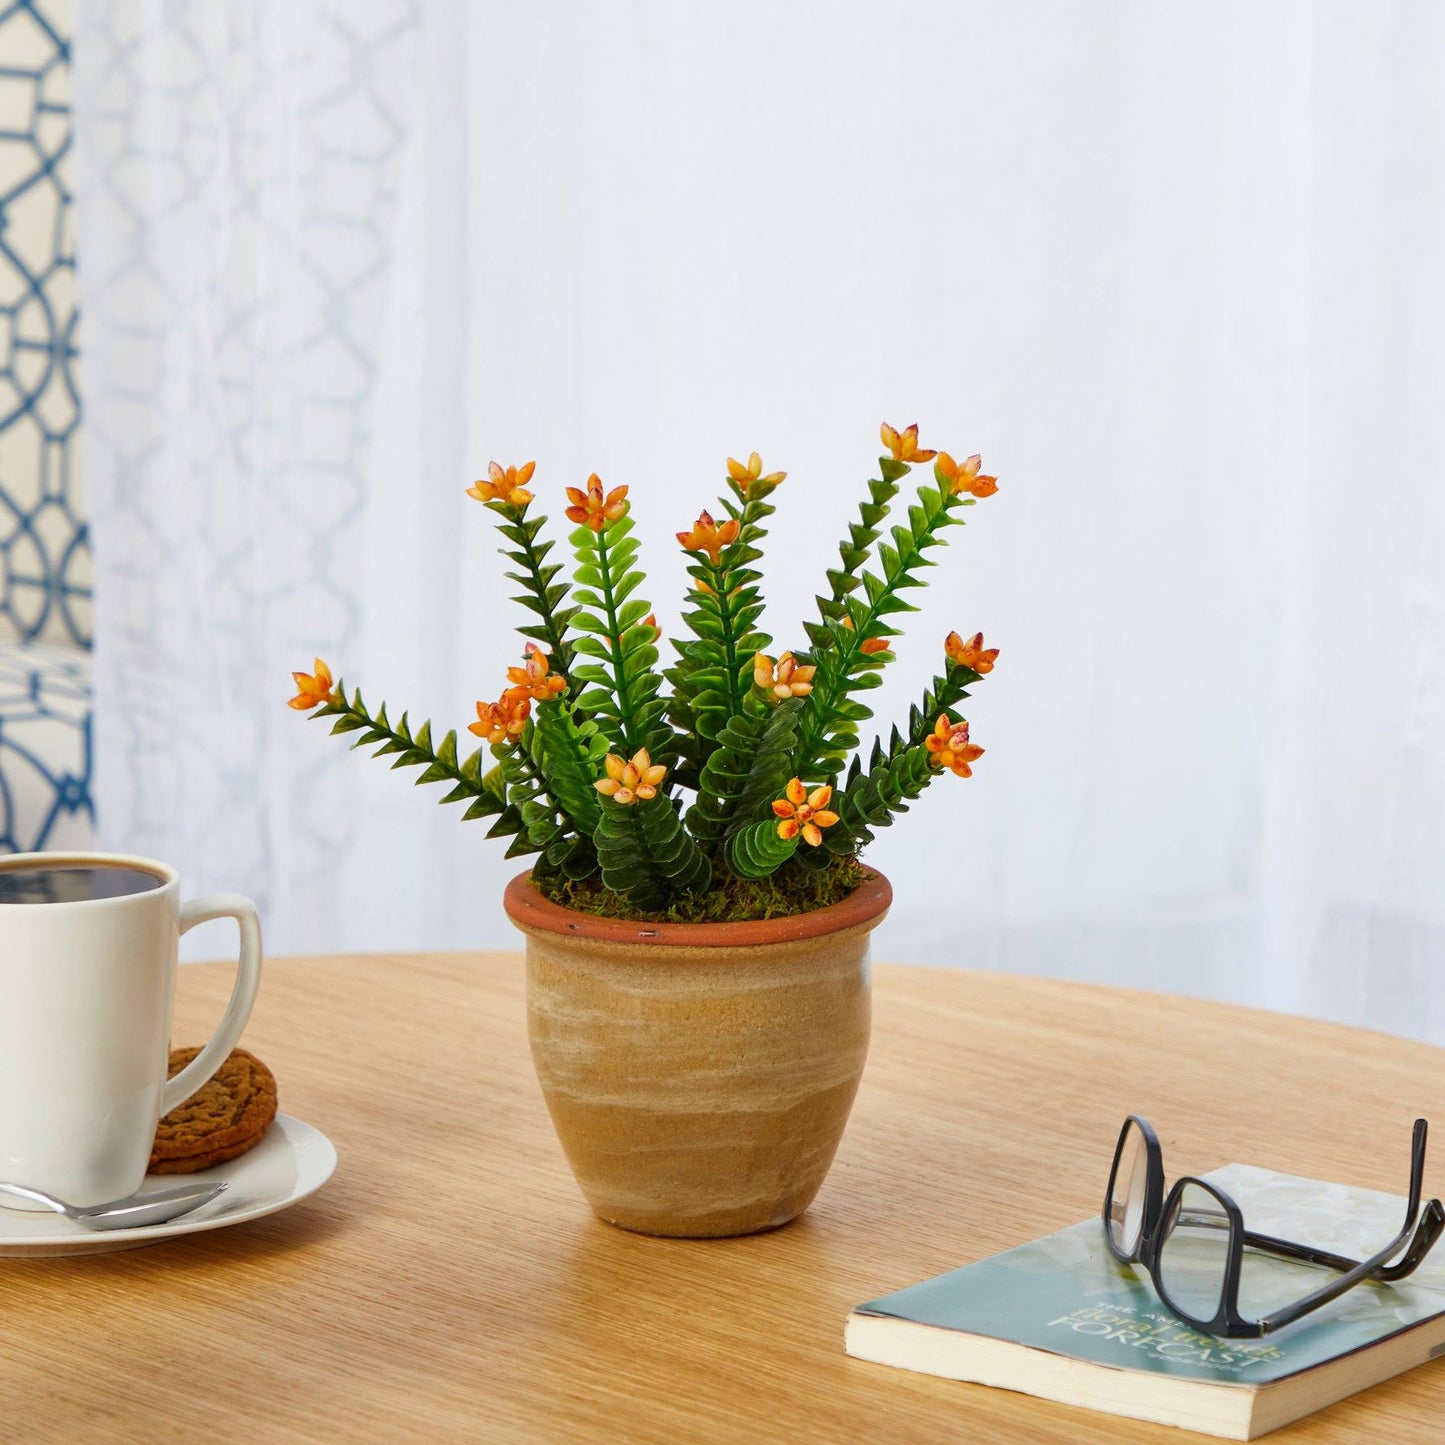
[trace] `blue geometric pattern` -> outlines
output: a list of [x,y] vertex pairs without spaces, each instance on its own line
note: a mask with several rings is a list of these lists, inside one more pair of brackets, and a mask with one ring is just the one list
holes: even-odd
[[93,832],[90,625],[90,553],[78,465],[77,326],[74,229],[68,171],[72,152],[71,83],[67,0],[0,0],[0,852],[87,846]]
[[72,146],[69,44],[60,21],[66,6],[35,0],[0,1],[0,633],[90,645],[90,553],[76,458],[78,419],[74,229],[68,171]]
[[90,787],[92,752],[90,667],[88,654],[78,649],[35,643],[0,642],[0,853],[87,845],[94,822]]

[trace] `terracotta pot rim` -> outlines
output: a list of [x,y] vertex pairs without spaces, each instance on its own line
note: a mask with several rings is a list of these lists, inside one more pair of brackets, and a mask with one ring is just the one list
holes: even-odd
[[506,912],[516,926],[565,936],[604,942],[710,948],[747,947],[820,937],[864,925],[877,924],[891,905],[893,894],[888,878],[876,871],[845,898],[825,908],[772,919],[705,923],[650,922],[603,917],[568,909],[545,898],[530,881],[530,870],[516,875],[506,887],[503,900]]

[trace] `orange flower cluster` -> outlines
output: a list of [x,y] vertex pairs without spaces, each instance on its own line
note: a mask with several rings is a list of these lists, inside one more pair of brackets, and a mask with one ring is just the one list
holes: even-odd
[[476,702],[477,722],[468,725],[468,731],[492,745],[503,745],[514,741],[521,733],[530,714],[531,698],[510,688],[496,703]]
[[961,463],[956,462],[947,452],[941,452],[935,464],[935,477],[940,483],[948,485],[954,495],[967,493],[977,498],[983,498],[995,494],[998,490],[996,476],[980,475],[981,455],[974,454]]
[[739,519],[731,518],[718,525],[708,511],[703,510],[690,532],[676,532],[677,540],[685,550],[705,552],[714,566],[719,565],[721,549],[737,540],[740,530]]
[[494,745],[505,745],[519,737],[529,716],[533,700],[543,701],[564,691],[567,685],[563,677],[551,673],[548,657],[536,643],[529,642],[526,647],[526,658],[523,665],[508,667],[507,674],[510,685],[496,703],[476,702],[477,721],[468,725],[468,731]]
[[586,526],[599,533],[626,513],[628,487],[624,485],[614,488],[605,494],[600,478],[594,473],[589,476],[586,491],[573,487],[566,488],[567,497],[572,504],[566,509],[565,516],[575,523]]
[[970,764],[982,756],[985,750],[969,741],[969,726],[966,720],[951,721],[945,713],[939,715],[933,732],[924,741],[931,756],[929,760],[932,765],[950,768],[958,777],[972,777]]
[[335,700],[333,679],[330,669],[318,656],[314,661],[315,674],[311,676],[301,672],[293,672],[293,678],[298,691],[296,696],[289,700],[288,705],[297,710],[310,710],[318,706]]
[[754,684],[761,690],[770,692],[782,701],[792,697],[805,697],[813,691],[812,679],[816,671],[816,666],[799,664],[790,651],[782,654],[776,663],[767,654],[757,653],[754,659]]
[[999,648],[984,649],[984,635],[980,632],[966,642],[957,631],[952,631],[945,640],[945,651],[949,659],[982,675],[991,672],[999,653]]
[[727,469],[730,478],[745,489],[750,483],[759,481],[773,485],[780,484],[786,477],[787,473],[780,471],[763,476],[761,456],[755,451],[750,454],[747,464],[741,463],[730,457],[727,460]]
[[629,805],[637,801],[651,799],[656,795],[657,786],[664,780],[668,770],[665,765],[652,763],[646,748],[637,751],[629,762],[617,754],[607,754],[604,765],[606,776],[593,784],[596,790],[621,805]]
[[911,464],[931,460],[937,455],[936,451],[919,448],[918,443],[918,423],[912,424],[901,433],[886,423],[880,427],[880,436],[883,444],[895,460]]
[[536,643],[529,642],[526,646],[526,659],[523,665],[509,667],[507,671],[508,681],[512,684],[506,695],[523,695],[541,702],[565,690],[567,685],[564,677],[549,674],[549,658]]
[[809,793],[799,778],[794,777],[787,786],[784,798],[773,802],[772,810],[780,820],[777,827],[778,835],[783,840],[793,839],[801,832],[803,838],[810,846],[817,847],[822,843],[822,830],[839,822],[839,814],[826,809],[833,790],[828,786],[821,786]]
[[533,494],[525,488],[535,470],[535,461],[529,461],[520,467],[502,467],[494,460],[488,467],[489,479],[476,481],[466,494],[481,502],[502,501],[520,510],[533,500]]

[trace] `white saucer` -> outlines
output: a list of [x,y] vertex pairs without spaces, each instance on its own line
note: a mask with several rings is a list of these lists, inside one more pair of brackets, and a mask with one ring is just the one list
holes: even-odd
[[[337,1163],[336,1149],[321,1131],[285,1114],[279,1114],[259,1145],[237,1159],[185,1176],[185,1181],[226,1180],[229,1187],[216,1201],[164,1225],[107,1232],[91,1231],[69,1219],[49,1212],[31,1212],[0,1208],[0,1257],[70,1256],[125,1250],[256,1219],[284,1209],[314,1193],[331,1177]],[[175,1186],[177,1176],[148,1175],[141,1192]]]

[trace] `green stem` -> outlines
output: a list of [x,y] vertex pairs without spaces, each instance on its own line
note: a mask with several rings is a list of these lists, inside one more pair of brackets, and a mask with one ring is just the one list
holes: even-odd
[[509,758],[516,762],[519,780],[532,783],[543,791],[547,791],[547,780],[531,757],[530,748],[535,745],[536,731],[530,722],[516,746],[508,748],[493,748],[493,755],[502,763]]
[[728,711],[731,716],[738,716],[743,710],[743,703],[748,691],[741,678],[737,649],[738,631],[728,595],[731,587],[731,573],[720,564],[715,566],[705,554],[700,563],[707,574],[707,584],[714,590],[726,666]]
[[828,598],[818,597],[820,622],[803,622],[815,655],[836,645],[831,625],[847,615],[846,601],[860,583],[859,575],[880,535],[882,525],[899,490],[899,482],[910,470],[908,466],[889,457],[879,457],[880,477],[868,481],[869,499],[860,504],[858,521],[849,524],[848,537],[839,544],[839,567],[828,571],[830,594]]
[[807,779],[821,763],[815,755],[838,700],[850,690],[853,666],[862,655],[861,648],[885,614],[885,609],[939,530],[951,521],[951,510],[961,500],[945,490],[937,510],[920,530],[895,528],[895,538],[900,540],[895,561],[886,569],[884,583],[875,593],[863,617],[850,629],[835,624],[832,634],[847,633],[830,653],[822,655],[808,709],[800,729],[799,743],[800,775]]
[[[543,572],[545,558],[535,550],[534,541],[542,519],[530,528],[524,517],[517,522],[517,538],[520,550],[512,556],[526,568],[533,592],[538,604],[539,629],[543,634],[542,640],[549,647],[552,667],[564,676],[569,672],[572,658],[572,649],[565,636],[565,627],[548,600],[549,579]],[[552,576],[558,570],[554,566]]]
[[613,593],[609,540],[610,527],[599,534],[595,553],[598,563],[602,597],[606,614],[609,644],[608,654],[624,748],[627,755],[631,755],[644,744],[634,729],[634,703],[628,681],[616,602]]
[[[520,811],[486,781],[481,768],[480,747],[463,762],[458,762],[455,731],[449,731],[439,746],[433,747],[429,720],[413,734],[405,714],[394,727],[387,718],[385,703],[374,717],[368,710],[358,688],[348,700],[343,683],[337,682],[334,699],[313,711],[311,718],[332,717],[332,734],[358,732],[352,747],[375,746],[374,757],[394,755],[393,769],[421,766],[425,769],[416,780],[417,785],[445,781],[454,785],[440,801],[445,804],[470,800],[463,821],[484,817],[496,818],[488,836],[524,835],[525,831]],[[514,851],[528,851],[514,845]]]

